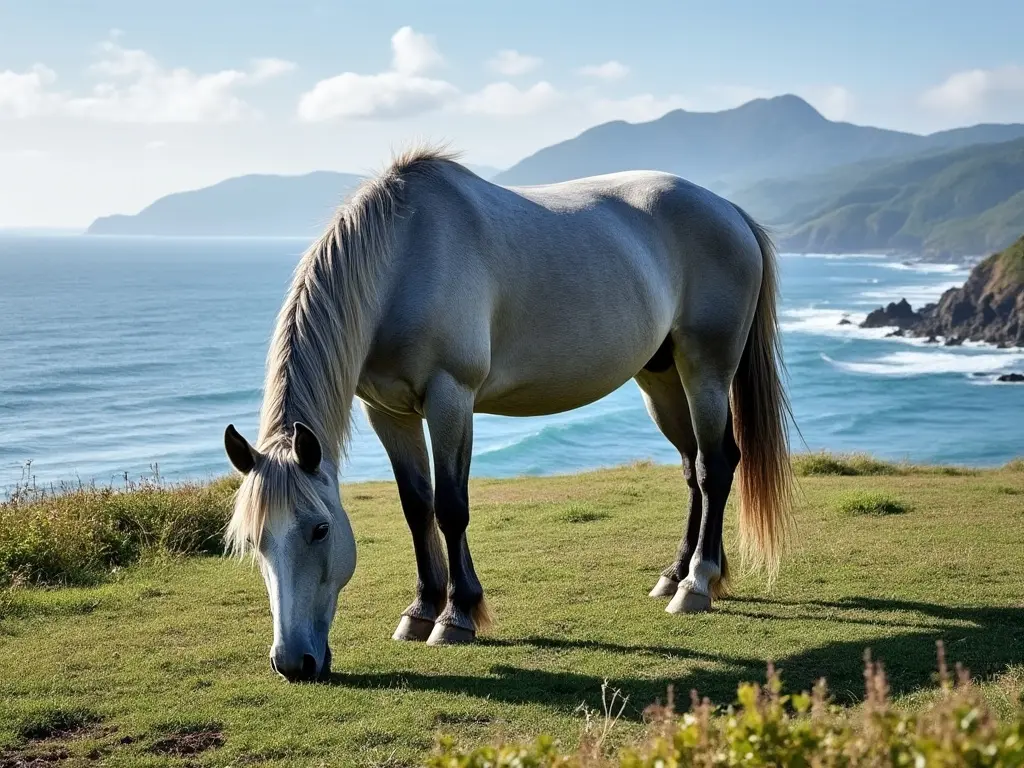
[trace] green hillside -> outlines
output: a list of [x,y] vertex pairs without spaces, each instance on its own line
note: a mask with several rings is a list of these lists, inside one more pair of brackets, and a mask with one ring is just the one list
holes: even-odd
[[974,255],[1001,249],[1012,243],[1024,228],[1024,139],[997,144],[983,145],[930,154],[873,168],[864,164],[787,185],[783,182],[766,182],[737,194],[735,200],[773,223],[783,232],[780,244],[785,250],[830,252],[868,250],[913,251],[942,256]]

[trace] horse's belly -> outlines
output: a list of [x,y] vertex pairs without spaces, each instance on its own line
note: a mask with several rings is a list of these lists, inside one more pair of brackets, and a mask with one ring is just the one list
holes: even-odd
[[513,368],[492,367],[491,373],[478,392],[475,407],[477,412],[509,416],[534,416],[555,414],[578,408],[598,400],[616,390],[635,375],[644,362],[635,362],[632,355],[613,361],[602,361],[592,366],[579,366],[563,361],[543,370],[532,369],[526,365]]

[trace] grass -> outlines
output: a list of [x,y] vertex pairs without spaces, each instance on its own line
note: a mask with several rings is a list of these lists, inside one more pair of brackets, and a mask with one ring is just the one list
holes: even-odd
[[[824,452],[797,455],[793,457],[794,472],[798,476],[882,476],[936,474],[955,476],[974,475],[980,473],[978,469],[948,465],[917,465],[906,462],[893,462],[880,460],[866,454],[839,454]],[[1021,459],[1015,459],[1004,468],[1010,471],[1020,471]]]
[[18,583],[62,585],[81,585],[99,582],[113,570],[134,563],[148,555],[217,554],[222,551],[221,534],[236,481],[227,479],[208,485],[185,485],[169,486],[157,483],[129,484],[123,489],[84,486],[52,492],[27,485],[18,487],[7,502],[0,504],[0,587]]
[[[585,731],[585,710],[601,711],[604,681],[628,699],[605,747],[615,749],[645,733],[644,710],[672,687],[684,698],[694,688],[718,704],[734,700],[740,682],[763,679],[767,663],[775,662],[791,690],[808,690],[825,674],[837,705],[857,706],[864,696],[863,649],[886,662],[896,708],[912,712],[935,701],[935,642],[944,641],[951,662],[961,662],[975,674],[980,694],[1004,717],[1014,710],[1024,684],[1024,608],[1020,591],[1024,578],[1024,504],[1016,491],[1024,491],[1024,466],[951,473],[896,464],[896,471],[822,474],[800,471],[797,543],[771,592],[757,575],[738,575],[733,599],[718,602],[713,614],[682,617],[664,614],[662,602],[645,596],[674,552],[681,531],[686,489],[678,469],[643,464],[567,477],[473,481],[470,538],[475,562],[498,622],[475,646],[440,649],[392,642],[390,634],[411,597],[415,577],[412,549],[393,483],[350,484],[342,491],[359,543],[359,567],[341,598],[331,637],[335,671],[326,685],[286,685],[272,674],[266,657],[272,627],[262,579],[253,567],[213,556],[149,557],[174,536],[143,536],[135,566],[114,568],[97,558],[89,585],[57,588],[13,586],[0,595],[0,764],[49,753],[123,766],[185,765],[406,765],[420,762],[446,733],[461,747],[495,740],[528,741],[543,731],[573,749]],[[877,493],[913,505],[909,515],[852,516],[839,509],[844,498]],[[88,726],[58,737],[32,740],[23,728],[57,711],[89,714]],[[730,500],[725,547],[735,553],[735,506]],[[8,525],[23,525],[8,504],[2,513]],[[144,509],[166,509],[153,496]],[[34,501],[20,505],[35,520]],[[50,510],[74,510],[53,500]]]
[[841,497],[837,505],[839,512],[849,515],[864,515],[877,517],[902,514],[908,513],[912,509],[908,504],[890,495],[873,492],[857,492]]

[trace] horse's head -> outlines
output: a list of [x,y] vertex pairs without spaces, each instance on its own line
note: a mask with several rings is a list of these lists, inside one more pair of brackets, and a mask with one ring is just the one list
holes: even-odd
[[290,681],[323,678],[331,670],[328,637],[340,590],[349,582],[356,565],[356,549],[352,530],[341,502],[337,479],[337,467],[324,457],[319,440],[309,428],[296,421],[291,438],[261,452],[252,447],[230,424],[225,431],[225,448],[234,467],[244,475],[226,533],[228,549],[240,555],[251,553],[259,564],[265,580],[273,617],[274,639],[270,654],[272,668]]

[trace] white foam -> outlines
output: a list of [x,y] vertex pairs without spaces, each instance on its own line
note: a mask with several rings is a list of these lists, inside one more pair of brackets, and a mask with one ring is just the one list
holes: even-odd
[[[787,309],[780,312],[780,328],[783,332],[821,335],[844,338],[882,339],[890,332],[891,328],[859,328],[859,323],[865,319],[866,314],[848,311],[838,308],[808,307],[810,308]],[[839,324],[842,319],[848,320],[849,324]]]
[[958,264],[931,263],[925,262],[891,262],[879,266],[891,269],[902,271],[910,271],[922,273],[946,274],[961,273],[965,275],[969,274],[969,270]]
[[890,257],[885,254],[831,253],[784,253],[780,256],[790,258],[805,258],[829,260],[886,260]]
[[822,353],[821,358],[840,370],[862,374],[897,377],[905,377],[957,373],[970,375],[977,372],[989,374],[1003,372],[1018,363],[1024,362],[1024,352],[1017,350],[1001,350],[978,354],[960,353],[948,351],[908,351],[890,353],[869,361],[837,361]]
[[918,309],[923,305],[937,301],[943,293],[952,288],[957,288],[962,285],[962,281],[947,281],[941,283],[926,285],[899,286],[882,290],[865,291],[858,294],[862,298],[855,303],[861,306],[876,306],[880,303],[885,304],[905,298],[914,307]]

